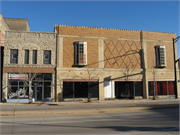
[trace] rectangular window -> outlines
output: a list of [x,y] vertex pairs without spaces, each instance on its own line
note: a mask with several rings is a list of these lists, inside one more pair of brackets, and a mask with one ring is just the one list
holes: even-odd
[[44,51],[44,64],[51,64],[51,51],[45,50]]
[[87,65],[87,42],[83,41],[76,41],[75,44],[75,65]]
[[33,50],[33,62],[32,60],[33,64],[37,64],[37,50]]
[[10,63],[17,64],[18,62],[18,50],[16,49],[11,49],[10,52]]
[[155,46],[156,52],[156,63],[157,67],[166,67],[166,51],[165,46],[160,45],[156,45],[158,46]]
[[25,50],[25,64],[29,64],[29,50]]

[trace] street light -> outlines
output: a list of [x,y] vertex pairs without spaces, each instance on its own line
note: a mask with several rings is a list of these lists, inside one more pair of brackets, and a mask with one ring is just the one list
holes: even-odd
[[178,37],[174,38],[173,37],[173,41],[174,55],[174,67],[175,79],[174,86],[175,94],[175,98],[178,98],[177,91],[177,82],[176,69],[176,62],[179,60],[176,60],[176,53],[175,48],[175,44],[178,40],[180,37],[179,35]]

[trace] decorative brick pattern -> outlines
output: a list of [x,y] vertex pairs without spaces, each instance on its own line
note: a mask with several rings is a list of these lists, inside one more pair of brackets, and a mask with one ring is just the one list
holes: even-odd
[[128,41],[108,40],[104,40],[104,67],[107,68],[141,68],[141,61],[140,57],[141,43],[136,41]]

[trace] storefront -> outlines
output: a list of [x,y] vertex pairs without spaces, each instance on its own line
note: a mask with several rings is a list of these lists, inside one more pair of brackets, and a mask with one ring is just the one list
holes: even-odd
[[[168,95],[174,95],[174,82],[172,81],[156,81],[155,84],[155,95],[159,96]],[[152,81],[147,82],[149,83],[149,96],[153,96],[154,94],[154,82]]]
[[[23,74],[9,73],[8,76],[8,83],[7,88],[8,86],[7,95],[7,102],[29,102],[29,95],[33,94],[32,95],[32,98],[36,101],[52,101],[52,74],[48,73],[36,74]],[[29,88],[31,85],[31,90],[33,90],[33,93],[29,92]],[[32,83],[30,83],[31,81],[32,79]]]
[[132,99],[130,98],[134,99],[136,97],[141,97],[143,96],[142,85],[142,81],[121,81],[123,82],[119,81],[116,81],[115,84],[115,97],[118,98],[128,98]]
[[63,96],[64,100],[73,99],[80,99],[87,98],[88,96],[88,92],[91,96],[91,98],[96,99],[98,100],[99,96],[99,84],[97,80],[93,81],[91,80],[89,87],[89,91],[88,88],[88,82],[84,81],[80,80],[82,81],[74,80],[64,80],[63,85]]

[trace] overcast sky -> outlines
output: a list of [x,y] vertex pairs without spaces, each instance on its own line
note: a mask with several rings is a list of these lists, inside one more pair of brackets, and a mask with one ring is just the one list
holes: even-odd
[[[87,26],[109,28],[123,29],[136,30],[145,30],[150,31],[169,32],[176,33],[177,36],[179,36],[180,27],[179,26],[179,12],[180,2],[177,0],[165,1],[102,1],[42,1],[3,1],[1,0],[0,5],[0,9],[3,17],[14,18],[27,18],[30,26],[30,31],[53,32],[55,25],[66,25]],[[178,57],[180,57],[180,39],[178,42]]]

